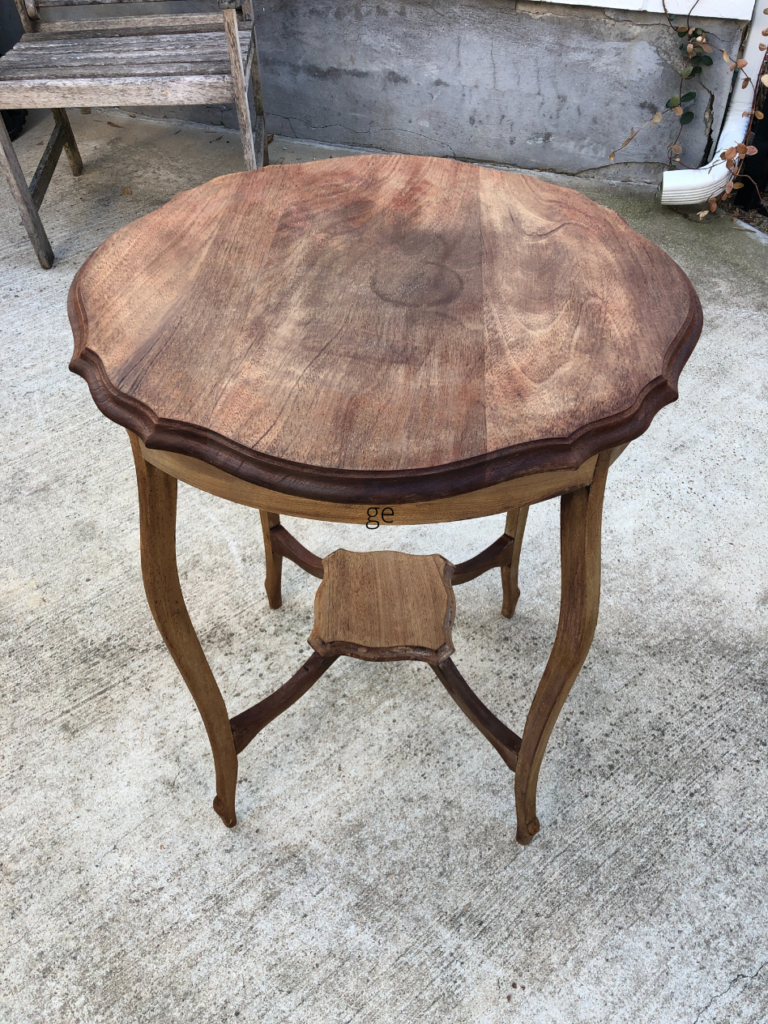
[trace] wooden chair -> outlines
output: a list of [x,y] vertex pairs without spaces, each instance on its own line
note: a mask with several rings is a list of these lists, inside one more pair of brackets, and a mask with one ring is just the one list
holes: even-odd
[[[38,212],[61,153],[65,149],[73,175],[82,173],[82,160],[65,110],[67,106],[153,105],[235,103],[247,170],[268,164],[257,49],[251,0],[218,0],[219,9],[208,13],[110,17],[93,20],[41,21],[40,9],[118,3],[122,0],[15,0],[25,33],[17,45],[0,60],[0,109],[51,108],[56,126],[28,187],[2,118],[0,122],[0,161],[41,266],[50,269],[55,258]],[[253,111],[259,139],[255,145],[249,99],[249,81],[252,85]]]

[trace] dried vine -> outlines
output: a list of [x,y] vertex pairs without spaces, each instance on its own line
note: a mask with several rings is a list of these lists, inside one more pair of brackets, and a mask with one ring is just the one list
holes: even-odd
[[[665,0],[662,1],[669,28],[680,38],[679,48],[685,62],[681,71],[678,91],[667,100],[664,110],[655,112],[637,131],[633,128],[618,150],[624,149],[645,129],[661,124],[667,114],[678,118],[678,133],[667,148],[670,167],[677,165],[686,166],[682,161],[683,148],[679,141],[684,127],[694,121],[695,113],[689,106],[697,100],[697,93],[691,90],[684,93],[685,83],[701,75],[704,68],[713,65],[713,52],[718,50],[731,72],[746,68],[748,62],[743,59],[733,60],[727,52],[708,41],[705,31],[691,24],[691,15],[696,4],[688,12],[685,25],[675,25],[676,15],[668,12]],[[752,128],[754,120],[762,120],[765,116],[759,108],[758,93],[762,86],[768,88],[768,73],[763,73],[768,55],[765,56],[755,81],[746,73],[741,85],[742,90],[752,86],[754,95],[749,110],[742,115],[750,118],[744,142],[723,151],[720,156],[733,176],[721,194],[706,201],[707,208],[698,213],[701,219],[717,210],[719,204],[744,185],[740,178],[751,181],[755,188],[759,201],[768,214],[768,196],[763,196],[754,180],[742,171],[744,157],[757,154],[757,148],[751,144],[754,135]],[[768,50],[768,44],[760,42],[759,49],[762,53]],[[617,151],[609,154],[609,161],[614,162]],[[768,30],[764,30],[762,35],[768,35]]]

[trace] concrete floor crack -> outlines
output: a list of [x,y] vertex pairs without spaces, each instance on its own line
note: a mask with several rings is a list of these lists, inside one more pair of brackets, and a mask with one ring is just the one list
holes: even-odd
[[692,1024],[697,1024],[704,1013],[711,1007],[713,1003],[724,997],[738,980],[755,980],[764,968],[768,966],[768,961],[764,961],[752,975],[739,973],[731,980],[723,991],[712,997],[706,1005],[698,1013]]

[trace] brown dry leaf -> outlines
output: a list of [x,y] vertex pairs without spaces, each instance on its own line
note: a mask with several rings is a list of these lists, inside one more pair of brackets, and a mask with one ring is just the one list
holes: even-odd
[[740,182],[734,182],[733,184],[733,188],[736,189],[740,189],[744,187],[744,183]]
[[756,111],[755,110],[754,115],[756,119],[760,120],[764,119],[764,113],[760,111]]
[[663,116],[662,112],[656,112],[651,119],[652,123],[657,124],[661,122]]
[[767,48],[768,50],[768,45],[760,43],[759,45],[758,43],[758,49],[761,51],[766,51]]
[[738,60],[735,62],[737,68],[743,68],[747,66],[748,62],[744,59],[743,58]]
[[728,195],[733,189],[733,184],[732,182],[728,182],[725,187],[725,195]]
[[690,42],[687,46],[687,52],[689,53],[693,53],[695,48],[693,44]]
[[747,151],[747,146],[743,143],[739,143],[736,147],[737,154],[742,157],[746,155]]
[[108,121],[107,124],[113,127],[118,128],[120,128],[124,126]]
[[682,153],[683,149],[681,145],[676,144],[670,147],[670,151],[674,154],[678,155]]
[[753,145],[747,146],[746,155],[751,156],[757,155],[759,149]]
[[742,82],[741,86],[742,90],[747,88],[750,83],[751,83],[751,79],[747,76]]
[[704,41],[701,45],[705,53],[710,54],[713,52],[713,47],[709,44],[705,42]]
[[677,106],[673,108],[673,111],[678,117],[682,115],[683,111],[683,107],[681,106]]
[[717,201],[712,199],[709,203],[709,212],[712,213],[716,212],[717,208]]
[[762,75],[760,80],[763,85],[767,87],[768,87],[768,74],[763,74],[765,75]]
[[722,53],[723,60],[727,63],[730,63],[731,59],[729,55],[726,51],[723,50]]
[[704,211],[699,211],[698,214],[699,218],[702,219],[708,215],[709,211],[707,210],[702,210]]
[[609,155],[609,161],[613,162],[615,159],[615,151]]
[[123,191],[123,195],[131,195],[133,191],[129,188],[124,188]]

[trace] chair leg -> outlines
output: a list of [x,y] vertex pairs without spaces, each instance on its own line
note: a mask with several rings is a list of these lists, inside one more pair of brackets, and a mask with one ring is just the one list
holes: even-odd
[[234,97],[245,160],[246,170],[254,170],[258,167],[254,144],[247,91],[244,73],[236,11],[232,9],[223,9],[225,32],[231,67]]
[[22,222],[27,232],[41,266],[45,269],[50,269],[54,261],[54,254],[26,181],[24,174],[17,157],[3,119],[0,115],[0,160],[12,193],[20,211]]
[[512,560],[509,565],[501,566],[502,596],[502,615],[507,618],[512,618],[520,595],[518,583],[518,567],[529,507],[524,505],[522,508],[509,512],[506,519],[505,535],[514,538],[514,542]]
[[608,451],[599,456],[592,482],[589,486],[561,497],[561,600],[559,624],[553,649],[528,714],[516,768],[517,841],[526,846],[540,828],[536,812],[536,792],[539,771],[550,735],[571,688],[588,654],[597,623],[600,593],[602,508],[607,475],[612,453]]
[[190,619],[181,590],[176,561],[176,514],[177,480],[144,460],[137,437],[129,432],[136,468],[139,496],[142,571],[146,595],[153,617],[164,641],[193,697],[206,729],[214,758],[217,794],[212,805],[226,825],[232,827],[236,824],[235,801],[238,767],[237,753],[225,703]]
[[265,113],[261,86],[259,61],[255,29],[253,29],[253,42],[254,52],[250,74],[252,86],[255,122],[260,125],[261,141],[261,167],[269,166],[269,159]]
[[281,587],[281,582],[283,554],[275,552],[272,541],[271,528],[280,525],[279,514],[260,511],[265,551],[266,567],[265,587],[268,597],[270,607],[274,609],[280,608],[282,604]]
[[81,176],[83,169],[83,163],[71,126],[68,116],[64,108],[53,108],[52,112],[54,119],[57,124],[61,125],[64,137],[63,145],[68,159],[73,176]]

